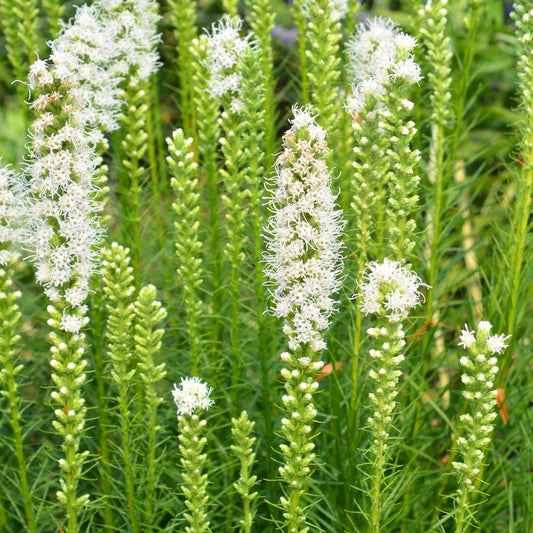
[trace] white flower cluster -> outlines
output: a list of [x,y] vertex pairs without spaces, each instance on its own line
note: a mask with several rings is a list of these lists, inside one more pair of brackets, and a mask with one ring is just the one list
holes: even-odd
[[357,295],[361,298],[360,307],[365,314],[372,313],[385,316],[392,322],[398,322],[407,316],[410,310],[420,304],[423,297],[419,287],[429,287],[424,284],[416,273],[405,268],[398,262],[385,258],[382,263],[372,262],[368,264],[362,274],[364,281],[360,283],[360,291]]
[[[114,73],[111,67],[117,60],[117,47],[115,41],[115,36],[111,29],[102,19],[101,14],[95,5],[90,6],[86,5],[78,8],[74,17],[63,28],[56,40],[51,43],[54,53],[69,53],[81,59],[73,76],[78,81],[79,86],[76,90],[80,99],[87,102],[83,112],[88,123],[97,126],[104,131],[111,131],[118,128],[117,116],[122,103],[119,96],[119,84],[124,73],[119,75]],[[35,88],[32,78],[29,83]]]
[[123,102],[119,86],[125,79],[131,85],[136,85],[139,81],[148,79],[151,74],[157,70],[159,64],[155,45],[160,39],[156,26],[159,19],[154,2],[147,0],[125,2],[121,0],[100,0],[89,6],[78,7],[73,19],[66,24],[58,37],[51,45],[54,50],[72,53],[81,59],[76,75],[80,85],[80,98],[85,98],[88,103],[85,113],[88,123],[97,125],[104,131],[109,132],[119,127],[117,117]]
[[320,332],[329,325],[329,317],[333,311],[334,301],[330,296],[340,288],[339,274],[342,268],[342,259],[339,251],[342,245],[340,238],[344,224],[341,218],[341,211],[335,209],[335,197],[331,190],[331,177],[324,159],[328,152],[326,133],[315,121],[309,107],[293,107],[294,118],[291,127],[283,137],[284,150],[276,161],[275,187],[272,193],[272,215],[269,222],[268,253],[264,255],[267,262],[266,273],[275,287],[272,293],[275,305],[274,311],[275,317],[287,319],[283,331],[289,336],[289,349],[294,350],[307,343],[314,352],[323,349],[325,345]]
[[239,71],[239,61],[244,55],[251,44],[249,40],[251,35],[240,37],[243,20],[224,15],[217,24],[212,25],[212,33],[208,34],[207,49],[207,56],[204,64],[208,70],[210,76],[208,90],[212,98],[221,98],[226,95],[231,97],[230,111],[237,114],[243,110],[244,104],[240,99],[242,75]]
[[387,91],[389,84],[401,81],[410,84],[418,83],[422,79],[419,65],[414,60],[414,56],[411,52],[416,46],[417,42],[415,38],[400,31],[393,20],[378,17],[370,19],[366,24],[360,24],[358,30],[347,46],[347,53],[349,60],[349,67],[354,77],[353,94],[347,99],[346,108],[353,116],[357,116],[365,106],[368,97],[377,98]]
[[159,56],[156,49],[157,44],[161,41],[161,36],[157,31],[157,25],[161,17],[158,13],[158,4],[153,0],[96,0],[95,5],[101,12],[106,25],[114,36],[117,57],[110,69],[114,75],[127,77],[130,86],[135,86],[141,81],[146,80],[157,71],[160,65]]
[[179,388],[175,383],[172,393],[180,416],[194,414],[196,410],[207,410],[214,402],[210,399],[210,395],[213,389],[200,379],[196,377],[190,378],[182,378]]
[[[48,61],[38,61],[29,69],[32,88],[38,89],[40,94],[31,105],[40,114],[31,127],[30,161],[24,172],[24,180],[21,184],[26,203],[26,223],[24,240],[30,251],[37,270],[36,275],[37,281],[45,285],[47,294],[53,302],[63,299],[70,307],[81,307],[87,295],[89,278],[95,269],[100,232],[95,214],[99,207],[95,199],[98,190],[93,182],[100,160],[94,148],[101,136],[90,128],[86,114],[87,101],[79,90],[80,85],[76,75],[83,61],[75,53],[55,49]],[[65,331],[78,331],[80,324],[77,313],[66,315],[63,322]]]
[[4,266],[18,259],[19,254],[16,250],[21,240],[22,234],[22,229],[20,225],[24,210],[17,195],[12,191],[15,183],[15,174],[7,167],[2,165],[2,162],[0,158],[0,266]]
[[348,0],[333,0],[330,2],[331,6],[331,16],[334,21],[339,21],[345,18],[347,14],[348,10]]
[[83,317],[90,276],[96,270],[99,256],[98,247],[101,235],[97,213],[101,209],[97,200],[98,188],[95,182],[101,160],[98,151],[105,143],[103,132],[118,128],[117,116],[122,105],[119,86],[124,79],[147,78],[157,67],[157,57],[153,46],[157,40],[155,3],[147,0],[127,2],[112,0],[78,8],[75,17],[65,25],[57,39],[51,43],[52,54],[47,61],[38,60],[30,67],[29,87],[39,93],[30,105],[38,115],[30,129],[29,163],[18,186],[26,204],[24,241],[36,266],[36,280],[46,287],[45,291],[52,302],[62,302],[61,328],[69,332],[77,332],[87,319]]
[[[487,321],[481,321],[478,325],[478,331],[482,336],[483,342],[486,342],[487,349],[489,350],[492,355],[496,354],[502,354],[507,347],[506,340],[511,337],[503,334],[497,335],[488,335],[492,327],[491,323]],[[460,342],[457,344],[467,349],[474,349],[476,342],[476,332],[468,329],[467,323],[460,334]]]

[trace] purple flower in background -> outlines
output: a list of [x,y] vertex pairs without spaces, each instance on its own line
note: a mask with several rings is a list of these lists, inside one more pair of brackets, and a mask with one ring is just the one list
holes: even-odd
[[298,31],[296,27],[288,28],[288,29],[278,25],[275,25],[272,34],[273,37],[281,40],[289,46],[293,46],[297,43],[298,35]]

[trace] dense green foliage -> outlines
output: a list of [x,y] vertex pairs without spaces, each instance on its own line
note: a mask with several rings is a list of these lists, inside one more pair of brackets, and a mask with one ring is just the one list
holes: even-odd
[[[304,2],[169,0],[160,2],[160,68],[149,80],[125,89],[120,129],[109,135],[109,149],[102,151],[108,190],[103,190],[104,262],[93,279],[83,334],[60,333],[61,311],[49,305],[26,254],[0,269],[0,532],[100,531],[284,531],[305,516],[305,522],[289,531],[350,531],[417,532],[439,531],[528,532],[533,530],[532,349],[533,278],[531,198],[533,191],[533,16],[530,1],[484,0],[348,2],[348,15],[334,22],[328,1]],[[287,355],[287,329],[272,314],[264,258],[275,162],[292,119],[291,106],[311,103],[317,123],[326,130],[333,190],[345,221],[342,284],[320,358],[324,368],[301,362],[316,355],[301,347]],[[27,157],[28,129],[35,117],[21,80],[28,75],[29,61],[50,55],[47,42],[61,26],[58,18],[74,15],[74,1],[30,1],[0,0],[0,160],[19,172]],[[369,419],[377,405],[392,405],[386,395],[370,401],[376,382],[375,340],[368,327],[389,327],[387,319],[364,315],[358,298],[365,264],[386,257],[410,267],[425,282],[423,303],[403,319],[406,345],[393,345],[387,365],[402,352],[401,373],[382,385],[395,400],[386,426]],[[354,81],[345,50],[354,30],[371,16],[389,17],[419,41],[413,52],[423,79],[411,86],[395,80],[393,91],[352,117],[344,108]],[[496,417],[482,460],[458,438],[475,425],[463,423],[473,405],[463,393],[460,334],[465,322],[475,328],[480,321],[491,321],[494,333],[511,335],[492,384],[497,393]],[[243,110],[233,113],[228,98],[213,99],[208,91],[207,32],[224,10],[243,17],[242,34],[255,30],[241,64]],[[210,409],[177,418],[171,386],[187,376],[198,376],[212,388]],[[451,464],[462,460],[477,465],[472,491],[457,492],[466,482]],[[390,110],[378,127],[367,117],[384,106]],[[387,444],[374,440],[374,428],[387,429]],[[300,431],[312,423],[312,446]],[[291,470],[298,468],[298,485],[290,486]],[[291,406],[302,411],[287,423]]]

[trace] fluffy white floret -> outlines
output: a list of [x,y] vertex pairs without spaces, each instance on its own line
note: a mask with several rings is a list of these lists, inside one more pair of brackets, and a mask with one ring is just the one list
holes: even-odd
[[178,411],[178,415],[192,415],[198,410],[207,410],[214,402],[210,399],[210,395],[213,389],[200,379],[196,377],[190,378],[182,378],[179,388],[175,383],[172,393]]
[[466,323],[463,330],[460,333],[460,342],[457,344],[467,349],[474,345],[476,340],[475,337],[475,332],[468,329],[468,325]]
[[499,335],[494,335],[490,336],[487,340],[487,344],[489,351],[493,354],[497,353],[501,355],[507,347],[506,341],[512,336],[508,335],[501,334]]
[[419,288],[428,286],[420,280],[416,273],[405,268],[398,262],[385,258],[382,263],[376,262],[369,263],[363,272],[364,281],[360,283],[360,290],[358,294],[362,311],[366,314],[371,313],[387,316],[390,322],[397,322],[406,317],[409,311],[418,305],[423,301],[423,295]]

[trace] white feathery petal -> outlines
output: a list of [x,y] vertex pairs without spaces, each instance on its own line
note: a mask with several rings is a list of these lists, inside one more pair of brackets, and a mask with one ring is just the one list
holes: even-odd
[[474,331],[470,331],[467,324],[466,323],[463,330],[461,330],[460,337],[460,341],[457,345],[462,346],[466,349],[470,347],[475,344],[476,340]]
[[499,353],[497,354],[502,354],[507,347],[506,341],[512,336],[510,335],[501,334],[499,335],[494,335],[490,336],[487,340],[487,345],[492,354]]

